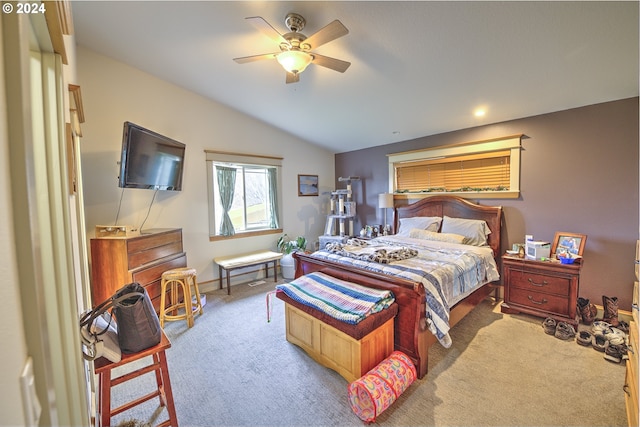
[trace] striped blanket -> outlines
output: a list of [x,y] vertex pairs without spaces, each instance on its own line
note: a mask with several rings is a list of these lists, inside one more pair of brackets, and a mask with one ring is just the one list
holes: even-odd
[[345,323],[356,324],[369,315],[380,311],[390,306],[395,300],[392,291],[373,289],[335,278],[320,272],[314,272],[298,278],[289,283],[275,286],[277,290],[281,291],[294,300],[317,309]]
[[[499,279],[495,268],[489,268],[489,262],[495,264],[490,248],[475,248],[464,245],[445,244],[441,242],[420,242],[415,239],[407,239],[391,236],[378,239],[370,245],[400,245],[418,250],[418,256],[386,264],[377,263],[345,256],[326,250],[317,251],[312,255],[317,258],[324,259],[382,274],[399,277],[424,284],[426,292],[426,305],[427,323],[430,330],[444,347],[449,348],[452,343],[449,333],[449,307],[463,296],[467,295],[482,284]],[[481,255],[478,251],[487,252]]]

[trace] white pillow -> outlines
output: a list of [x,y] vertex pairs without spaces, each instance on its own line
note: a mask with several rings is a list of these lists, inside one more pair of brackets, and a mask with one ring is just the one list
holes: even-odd
[[442,218],[438,217],[412,217],[410,218],[402,218],[398,221],[400,221],[399,229],[396,235],[399,236],[409,237],[411,229],[419,229],[432,231],[437,232],[440,226]]
[[436,241],[454,243],[463,244],[466,238],[465,236],[451,233],[441,233],[429,231],[428,230],[412,229],[409,237],[432,241]]
[[491,232],[491,231],[484,220],[479,220],[455,218],[444,216],[442,223],[441,233],[452,233],[462,235],[466,237],[465,244],[476,246],[488,246],[487,237]]

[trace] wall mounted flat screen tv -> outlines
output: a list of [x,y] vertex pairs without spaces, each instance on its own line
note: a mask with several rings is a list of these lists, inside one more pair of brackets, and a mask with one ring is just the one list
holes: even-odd
[[126,188],[181,191],[185,150],[186,145],[130,122],[125,122],[124,126],[119,179],[119,187]]

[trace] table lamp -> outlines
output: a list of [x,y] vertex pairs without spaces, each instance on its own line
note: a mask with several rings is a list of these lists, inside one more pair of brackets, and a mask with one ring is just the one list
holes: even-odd
[[387,208],[394,208],[394,198],[392,193],[380,193],[378,201],[379,208],[383,209],[384,215],[384,230],[387,231]]

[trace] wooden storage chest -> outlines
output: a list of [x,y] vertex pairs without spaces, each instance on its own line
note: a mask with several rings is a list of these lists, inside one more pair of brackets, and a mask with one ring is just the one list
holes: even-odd
[[373,368],[392,353],[394,349],[394,318],[391,318],[382,325],[358,340],[307,313],[285,302],[286,340],[300,347],[316,361],[322,365],[334,370],[349,382],[356,380]]

